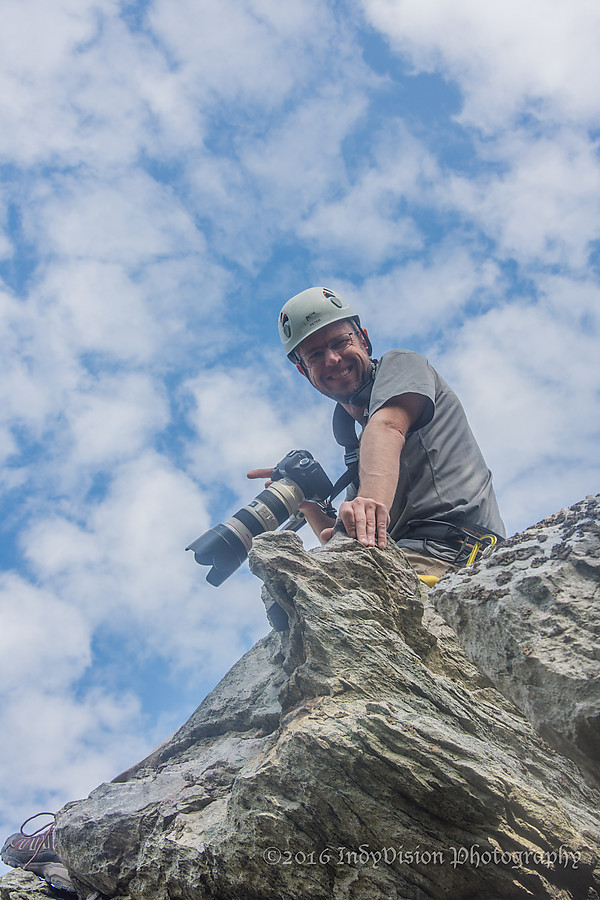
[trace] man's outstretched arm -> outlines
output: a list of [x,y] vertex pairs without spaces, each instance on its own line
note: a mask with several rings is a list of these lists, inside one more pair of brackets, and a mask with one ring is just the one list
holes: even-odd
[[422,414],[426,401],[425,397],[419,394],[409,393],[393,398],[370,417],[362,435],[360,447],[359,491],[355,500],[342,502],[340,516],[348,534],[366,546],[386,547],[389,511],[393,502],[398,483],[400,459],[407,433],[412,425]]

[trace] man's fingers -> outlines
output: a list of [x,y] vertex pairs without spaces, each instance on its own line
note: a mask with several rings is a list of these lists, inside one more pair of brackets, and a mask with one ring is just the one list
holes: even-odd
[[340,514],[348,535],[356,539],[365,546],[378,546],[382,549],[386,547],[387,537],[387,526],[389,522],[389,514],[384,504],[369,498],[356,497],[353,501],[347,501],[340,506]]
[[[340,507],[340,513],[344,527],[349,536],[354,538],[366,547],[375,547],[375,518],[373,513],[370,514],[365,507],[365,501],[363,497],[356,497],[354,500],[344,503]],[[371,519],[371,525],[369,526],[368,522],[369,514]],[[371,504],[375,501],[370,501]]]
[[256,469],[252,470],[247,473],[247,478],[251,479],[264,478],[271,478],[273,473],[273,467],[267,468]]
[[387,529],[390,518],[386,507],[381,504],[377,510],[376,518],[377,544],[380,549],[384,549],[386,547],[387,539]]
[[356,539],[365,546],[375,546],[375,519],[374,510],[369,506],[363,505],[355,507],[355,523]]
[[357,537],[356,532],[354,508],[350,502],[343,502],[340,507],[340,518],[341,518],[348,536],[355,538]]

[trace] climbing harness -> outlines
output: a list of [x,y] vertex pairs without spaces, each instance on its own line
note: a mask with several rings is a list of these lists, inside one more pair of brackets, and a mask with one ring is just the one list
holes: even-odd
[[436,519],[421,519],[408,521],[401,533],[394,538],[401,548],[406,540],[422,542],[422,548],[430,555],[452,565],[463,567],[472,565],[478,560],[488,557],[502,537],[490,531],[484,531],[474,526],[467,526]]

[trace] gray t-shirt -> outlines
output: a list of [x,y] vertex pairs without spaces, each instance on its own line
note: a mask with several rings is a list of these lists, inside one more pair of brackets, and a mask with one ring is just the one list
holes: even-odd
[[485,531],[490,530],[501,536],[506,536],[492,485],[492,477],[470,428],[463,408],[457,396],[422,355],[406,350],[393,350],[383,355],[378,365],[369,403],[368,414],[372,415],[388,401],[405,393],[417,393],[427,398],[424,412],[408,433],[400,461],[398,486],[390,514],[391,522],[388,530],[393,539],[398,540],[407,523],[412,520],[436,519]]

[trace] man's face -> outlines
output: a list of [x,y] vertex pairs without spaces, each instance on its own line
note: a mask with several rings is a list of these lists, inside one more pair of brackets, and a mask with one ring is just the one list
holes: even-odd
[[[370,360],[363,336],[356,332],[352,322],[343,320],[324,327],[300,343],[296,351],[307,368],[309,378],[314,387],[326,396],[342,403],[347,402],[363,383],[370,369]],[[352,342],[344,349],[334,349],[328,345],[335,344],[352,334]],[[311,364],[316,357],[317,361],[315,365]]]

